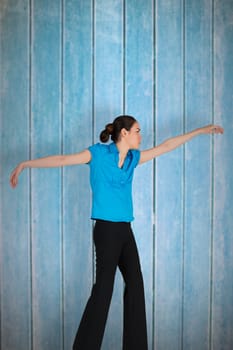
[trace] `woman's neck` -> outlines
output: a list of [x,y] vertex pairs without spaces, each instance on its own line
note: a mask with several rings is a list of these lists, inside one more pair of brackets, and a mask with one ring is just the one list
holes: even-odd
[[119,152],[119,156],[118,167],[121,168],[123,167],[124,161],[126,157],[129,150],[129,147],[123,142],[121,141],[117,143],[116,146]]

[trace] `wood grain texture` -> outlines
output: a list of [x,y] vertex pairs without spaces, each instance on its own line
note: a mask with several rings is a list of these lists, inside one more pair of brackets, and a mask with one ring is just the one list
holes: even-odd
[[[64,329],[64,349],[71,349],[74,338],[86,303],[89,296],[93,280],[93,266],[92,227],[90,218],[90,193],[88,177],[89,173],[88,165],[82,166],[72,166],[63,169],[63,260],[64,264],[63,271]],[[68,1],[64,1],[63,32],[63,149],[63,154],[76,153],[88,147],[92,140],[92,119],[93,115],[92,104],[92,88],[93,84],[92,67],[92,32],[93,24],[92,20],[93,12],[91,1]]]
[[[155,180],[156,192],[155,202],[156,206],[156,246],[155,255],[156,259],[155,282],[155,348],[162,349],[179,349],[181,345],[182,331],[182,300],[183,236],[183,151],[181,148],[156,160],[156,176]],[[180,1],[166,2],[158,1],[156,11],[156,94],[156,143],[158,144],[165,139],[183,132],[183,11]]]
[[[32,312],[33,318],[33,349],[60,349],[62,345],[62,339],[61,289],[61,224],[62,220],[61,203],[61,169],[48,169],[32,169],[31,187],[32,193],[31,199],[32,225],[32,286],[33,308]],[[32,107],[31,139],[32,147],[31,158],[36,158],[51,154],[61,154],[61,114],[60,110],[61,88],[61,53],[60,49],[61,37],[61,1],[54,3],[43,1],[34,1],[32,9]]]
[[[70,350],[81,317],[95,277],[95,259],[92,239],[91,202],[88,165],[74,166],[58,169],[41,169],[25,170],[20,177],[18,187],[13,191],[9,186],[9,174],[16,164],[26,159],[55,154],[75,153],[98,141],[100,131],[116,116],[123,113],[134,115],[139,121],[142,131],[142,149],[161,143],[164,139],[212,122],[222,124],[225,129],[224,136],[201,136],[182,147],[136,169],[133,188],[135,221],[133,227],[138,246],[144,278],[148,328],[149,350],[229,350],[233,348],[233,279],[232,251],[233,200],[232,159],[233,4],[231,0],[185,0],[181,1],[147,0],[62,0],[51,2],[43,0],[1,0],[0,5],[0,137],[0,292],[0,349],[5,350]],[[118,271],[106,329],[101,350],[121,350],[123,322],[123,280]]]
[[[213,183],[212,170],[213,161],[212,156],[212,138],[201,137],[188,143],[185,148],[185,162],[184,175],[185,191],[184,198],[185,202],[184,223],[185,228],[184,249],[184,288],[183,343],[183,349],[207,349],[209,345],[210,327],[210,316],[211,284],[209,279],[212,267],[211,263],[212,221],[212,187]],[[212,101],[212,49],[212,7],[210,1],[186,1],[185,14],[185,127],[187,131],[199,126],[211,123],[213,118]]]
[[0,98],[0,121],[1,145],[0,150],[1,154],[0,177],[0,259],[1,317],[0,326],[1,324],[0,345],[1,349],[30,349],[31,345],[31,265],[30,246],[29,189],[28,174],[24,174],[20,180],[20,187],[16,193],[9,187],[9,175],[16,164],[28,158],[29,154],[29,90],[30,80],[28,68],[29,64],[29,8],[26,1],[19,1],[16,9],[13,4],[0,3],[0,41],[0,73],[1,77]]
[[214,350],[221,349],[231,349],[233,345],[233,315],[232,311],[233,289],[232,273],[233,269],[233,261],[232,257],[233,247],[232,224],[233,211],[232,200],[233,193],[232,176],[233,167],[232,158],[232,134],[233,130],[232,121],[232,113],[233,101],[232,97],[233,85],[232,80],[233,74],[232,63],[233,48],[232,44],[233,34],[233,6],[232,1],[214,1],[214,50],[213,54],[214,60],[214,117],[216,122],[222,124],[225,128],[225,133],[222,141],[217,137],[214,143],[214,172],[213,221],[213,288],[212,311],[212,347]]

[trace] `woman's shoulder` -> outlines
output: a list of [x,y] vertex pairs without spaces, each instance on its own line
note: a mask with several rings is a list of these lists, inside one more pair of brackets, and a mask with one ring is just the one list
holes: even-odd
[[135,168],[138,164],[140,159],[140,150],[136,149],[131,149],[130,152],[132,160],[132,163]]
[[100,158],[100,159],[104,156],[109,153],[109,144],[104,144],[99,142],[90,146],[88,149],[90,152],[92,156],[92,160],[94,158]]
[[89,147],[88,149],[92,152],[104,152],[108,151],[109,145],[110,144],[104,144],[99,142],[97,143],[96,143],[90,146]]

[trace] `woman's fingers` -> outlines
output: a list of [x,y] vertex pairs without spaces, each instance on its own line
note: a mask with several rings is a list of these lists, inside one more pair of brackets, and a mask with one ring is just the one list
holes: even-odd
[[11,187],[14,187],[12,188],[16,187],[17,183],[16,176],[15,178],[15,173],[13,173],[10,178],[10,181]]
[[20,166],[19,166],[15,168],[11,174],[10,179],[10,183],[12,188],[15,188],[17,186],[18,182],[18,178],[20,171]]
[[211,130],[212,133],[219,133],[223,134],[224,130],[221,126],[217,125],[212,125]]
[[220,133],[223,134],[224,130],[221,126],[217,125],[208,125],[204,127],[203,128],[203,132],[209,134],[207,133],[218,134]]

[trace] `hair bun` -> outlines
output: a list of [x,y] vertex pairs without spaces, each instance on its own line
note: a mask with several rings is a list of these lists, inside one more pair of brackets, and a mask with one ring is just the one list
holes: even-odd
[[105,130],[111,135],[113,132],[113,123],[110,123],[105,126]]
[[100,133],[100,138],[101,142],[102,142],[106,143],[109,139],[109,137],[113,132],[113,123],[110,123],[106,125],[104,130]]

